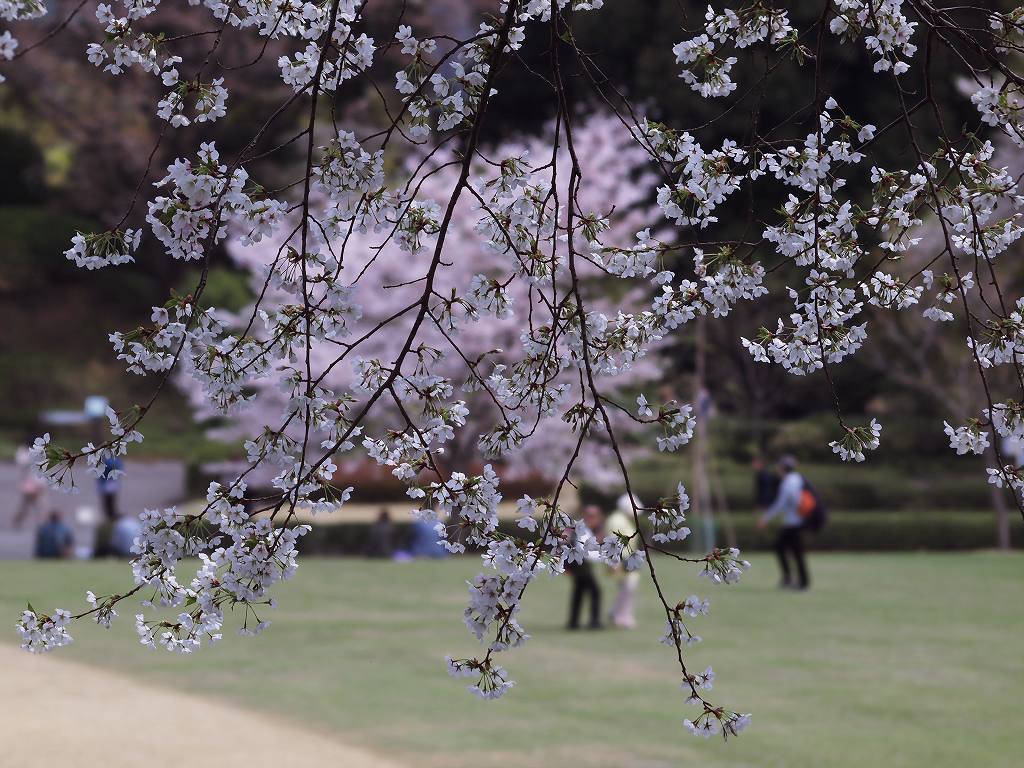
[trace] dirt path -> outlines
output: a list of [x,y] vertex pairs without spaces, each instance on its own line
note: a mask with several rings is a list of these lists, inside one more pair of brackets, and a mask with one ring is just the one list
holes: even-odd
[[[242,768],[332,766],[339,768],[399,768],[396,764],[359,749],[349,747],[321,735],[261,715],[185,694],[146,686],[125,677],[64,660],[53,655],[33,656],[13,646],[0,645],[0,765],[22,768],[38,768],[63,765],[73,768],[168,768],[188,765]],[[158,720],[164,734],[176,735],[154,736]],[[247,733],[244,741],[230,737]]]

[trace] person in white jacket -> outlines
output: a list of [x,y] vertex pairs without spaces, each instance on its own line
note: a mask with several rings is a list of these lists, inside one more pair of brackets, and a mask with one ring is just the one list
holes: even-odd
[[[784,456],[778,461],[783,476],[776,499],[770,508],[765,511],[758,523],[760,528],[766,527],[771,520],[777,517],[781,517],[782,525],[776,543],[776,550],[782,577],[779,587],[803,590],[809,588],[809,577],[806,565],[802,533],[804,521],[800,514],[800,503],[805,485],[804,479],[796,469],[797,463],[793,456]],[[791,553],[796,566],[797,580],[793,582],[789,559]]]
[[[615,575],[618,582],[618,590],[609,615],[609,621],[615,627],[631,629],[636,627],[635,608],[635,598],[640,578],[639,571],[627,572],[621,563],[615,570]],[[634,553],[639,545],[639,537],[635,536],[637,532],[634,516],[634,507],[628,494],[624,494],[618,499],[616,508],[606,520],[605,529],[611,534],[630,538],[623,550],[623,559]],[[636,501],[636,507],[641,506]]]

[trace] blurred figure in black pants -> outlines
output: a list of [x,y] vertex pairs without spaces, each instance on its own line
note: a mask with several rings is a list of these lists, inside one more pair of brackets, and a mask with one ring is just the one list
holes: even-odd
[[754,457],[751,465],[755,475],[754,500],[757,511],[763,511],[771,507],[777,496],[781,480],[779,475],[774,471],[766,466],[764,459],[759,455]]
[[119,493],[121,484],[121,478],[124,474],[124,465],[120,458],[114,456],[105,459],[102,473],[97,480],[97,488],[106,517],[107,523],[116,523],[120,515],[117,508],[117,497]]
[[[590,620],[588,625],[589,629],[601,629],[601,590],[595,575],[593,564],[589,559],[582,562],[566,566],[573,581],[568,629],[574,630],[579,628],[579,620],[584,600],[589,597],[590,605]],[[593,505],[589,505],[583,509],[583,520],[590,532],[600,541],[603,537],[604,516],[599,508]]]
[[365,555],[372,558],[390,558],[393,554],[393,526],[388,509],[383,507],[379,511],[375,522],[370,526]]

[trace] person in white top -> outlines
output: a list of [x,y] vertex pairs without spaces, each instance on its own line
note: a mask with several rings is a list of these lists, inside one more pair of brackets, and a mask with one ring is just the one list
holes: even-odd
[[[636,627],[635,608],[635,598],[640,579],[639,571],[626,571],[624,565],[620,564],[614,571],[619,587],[608,618],[612,625],[619,628],[632,629]],[[604,523],[609,534],[630,537],[623,550],[624,559],[636,552],[639,542],[634,517],[634,501],[638,509],[641,505],[625,493],[618,499],[616,508]]]

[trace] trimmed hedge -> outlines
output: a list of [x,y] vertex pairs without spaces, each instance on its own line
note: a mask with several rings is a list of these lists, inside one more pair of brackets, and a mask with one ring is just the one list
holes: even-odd
[[[873,461],[852,466],[836,461],[800,464],[800,471],[817,489],[829,509],[847,511],[878,510],[888,513],[894,510],[918,510],[924,512],[943,510],[988,509],[991,503],[990,491],[982,464],[969,457],[964,461],[940,463],[934,462],[916,467],[899,465],[892,461]],[[691,463],[686,457],[659,455],[637,459],[630,473],[634,492],[645,502],[673,494],[678,480],[691,487]],[[742,511],[751,509],[753,502],[753,473],[748,465],[718,460],[713,467],[713,483],[723,493],[730,509]],[[604,490],[585,486],[583,495],[605,506],[613,503],[621,489]]]
[[[992,514],[984,511],[962,512],[831,512],[827,525],[821,531],[806,534],[808,546],[817,550],[891,551],[930,550],[960,550],[991,548],[997,545],[995,522]],[[755,515],[733,515],[737,542],[741,549],[761,550],[773,548],[776,533],[775,529],[757,530]],[[1014,546],[1019,546],[1022,540],[1022,530],[1018,519],[1011,527],[1011,540]],[[724,526],[718,525],[719,546],[724,545]]]
[[[867,512],[832,513],[824,530],[808,535],[808,546],[814,550],[831,550],[864,551],[961,550],[991,548],[996,545],[995,525],[991,515],[984,512],[897,512],[889,513]],[[299,544],[304,553],[319,555],[360,555],[366,551],[370,523],[337,523],[316,525],[310,533],[300,539]],[[740,549],[757,551],[771,549],[776,534],[774,529],[762,531],[756,528],[756,518],[749,514],[732,515]],[[395,522],[393,539],[396,548],[403,549],[410,538],[411,523]],[[503,520],[499,528],[510,535],[523,533],[512,520]],[[1020,523],[1015,521],[1011,532],[1014,546],[1020,546],[1022,535]],[[727,545],[724,528],[719,524],[717,546]],[[691,526],[696,530],[697,524],[691,520]]]

